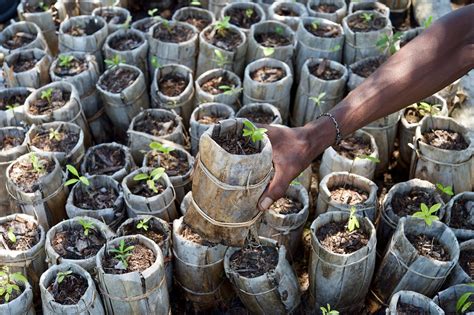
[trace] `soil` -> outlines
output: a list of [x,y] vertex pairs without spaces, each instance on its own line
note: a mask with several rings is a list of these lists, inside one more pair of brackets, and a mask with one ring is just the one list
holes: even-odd
[[441,245],[437,239],[423,234],[417,235],[409,235],[411,234],[405,236],[415,248],[418,252],[418,254],[426,257],[432,259],[440,261],[449,261],[450,259],[449,253],[443,245]]
[[317,63],[309,67],[309,70],[311,74],[321,79],[326,80],[336,80],[342,77],[342,72],[339,71],[330,67],[330,62],[328,59],[324,59],[321,63]]
[[182,156],[176,151],[172,151],[168,154],[163,153],[158,151],[151,151],[148,155],[147,166],[152,167],[162,167],[166,169],[166,173],[169,177],[180,176],[184,175],[188,172],[191,167],[186,156]]
[[75,25],[71,26],[68,30],[64,31],[68,34],[72,36],[78,37],[91,35],[101,29],[101,26],[94,22],[94,19],[91,18],[86,24],[84,27],[80,25]]
[[86,60],[84,59],[77,58],[73,56],[72,55],[73,58],[71,62],[70,62],[68,66],[60,66],[59,60],[56,64],[56,65],[53,70],[54,74],[61,77],[68,76],[74,76],[79,74],[87,70],[88,70],[88,64]]
[[159,137],[167,135],[173,133],[178,124],[175,120],[170,120],[170,118],[166,117],[154,118],[149,112],[145,112],[142,120],[136,122],[135,126],[135,130],[139,132],[143,132]]
[[71,273],[73,274],[66,275],[61,283],[59,284],[55,281],[51,283],[47,290],[53,295],[55,302],[64,305],[74,305],[78,303],[88,288],[88,284],[86,279],[81,276],[77,274]]
[[154,30],[153,37],[160,40],[164,42],[177,43],[185,42],[189,40],[193,37],[194,33],[192,29],[183,25],[172,25],[170,24],[168,28],[163,24],[161,24]]
[[319,25],[316,27],[311,24],[311,23],[309,24],[304,25],[306,30],[315,36],[318,37],[334,38],[340,36],[341,32],[338,26],[334,25]]
[[22,32],[18,32],[1,44],[1,45],[7,49],[12,50],[20,48],[25,46],[32,42],[36,37],[37,36],[29,33]]
[[124,235],[135,235],[139,234],[144,236],[150,239],[156,243],[161,248],[164,244],[165,239],[166,241],[167,236],[161,230],[150,224],[148,224],[148,230],[146,231],[143,229],[139,229],[135,226],[137,225],[139,221],[138,220],[132,224],[127,224],[124,228]]
[[75,189],[74,201],[74,205],[82,209],[93,210],[99,210],[104,209],[113,208],[116,201],[118,197],[118,193],[112,188],[106,187],[91,189],[88,187],[86,187],[87,192],[83,192],[79,189]]
[[[26,251],[30,249],[39,242],[41,235],[41,231],[36,223],[26,220],[20,217],[16,217],[15,219],[4,223],[0,224],[0,249],[6,250],[19,251]],[[12,231],[16,238],[16,242],[13,242],[9,239],[8,234],[9,229]]]
[[220,94],[226,91],[227,90],[222,90],[218,87],[223,86],[227,86],[232,87],[232,88],[236,86],[234,82],[233,82],[225,75],[221,76],[219,76],[212,78],[205,82],[201,85],[201,89],[205,92],[214,95]]
[[373,151],[369,141],[361,137],[355,136],[349,136],[341,141],[339,145],[333,146],[333,149],[340,155],[352,160],[356,158],[364,155],[369,156]]
[[112,93],[120,93],[125,89],[133,84],[139,76],[139,72],[126,68],[117,67],[111,70],[104,78],[99,81],[99,85],[104,89]]
[[284,5],[280,5],[274,10],[275,14],[282,16],[296,17],[300,16],[298,12],[295,11],[291,8],[290,7],[283,4]]
[[378,69],[385,61],[383,58],[376,58],[378,59],[373,59],[365,62],[353,68],[352,71],[356,74],[364,78],[368,77]]
[[126,15],[120,12],[113,11],[107,10],[100,10],[98,14],[100,16],[106,20],[107,24],[123,24],[125,23],[127,18]]
[[130,253],[132,254],[126,259],[128,266],[125,268],[119,260],[114,257],[114,253],[106,253],[102,260],[102,264],[103,268],[106,273],[115,274],[123,274],[136,271],[143,272],[155,263],[156,257],[152,250],[148,248],[141,244],[134,242],[130,241],[126,242],[126,246],[134,246],[133,250]]
[[176,73],[170,73],[161,78],[158,83],[160,92],[167,96],[171,97],[175,97],[181,95],[186,88],[188,83],[186,78],[180,74]]
[[282,215],[295,214],[302,210],[304,208],[303,207],[302,203],[297,200],[287,196],[279,199],[270,206],[270,210],[272,210]]
[[0,151],[6,151],[21,145],[24,140],[24,136],[21,136],[20,138],[17,136],[5,136],[0,143]]
[[200,124],[209,125],[217,124],[220,121],[227,119],[229,117],[218,117],[211,115],[203,115],[198,121]]
[[353,16],[349,19],[348,20],[348,25],[350,29],[354,32],[365,32],[376,31],[382,29],[386,26],[386,19],[383,17],[372,17],[372,19],[368,22],[367,23],[363,17],[363,13],[360,13]]
[[[238,27],[245,29],[250,29],[252,25],[257,23],[260,22],[261,18],[256,10],[255,10],[250,7],[246,8],[235,8],[227,10],[226,15],[230,16],[230,23]],[[250,16],[247,15],[247,10],[249,10],[250,8],[251,12]]]
[[238,273],[240,276],[248,278],[254,278],[265,274],[274,270],[278,263],[278,251],[274,247],[266,246],[260,246],[255,248],[247,247],[237,251],[230,256],[230,269]]
[[115,41],[111,41],[110,43],[110,47],[115,50],[122,51],[129,51],[133,50],[138,47],[143,43],[142,39],[134,34],[127,34],[127,35]]
[[356,187],[349,185],[340,186],[334,187],[330,189],[331,197],[330,195],[331,200],[341,204],[351,205],[355,205],[363,203],[368,199],[369,195],[367,192],[360,189]]
[[51,245],[57,254],[63,258],[68,259],[75,259],[73,260],[86,259],[95,256],[102,246],[106,243],[106,239],[102,235],[98,229],[94,227],[90,229],[87,236],[84,234],[84,230],[82,226],[68,228],[55,234],[51,241]]
[[423,189],[415,187],[410,192],[402,194],[403,193],[395,193],[392,199],[391,204],[394,212],[400,217],[409,216],[416,212],[420,211],[420,207],[421,203],[425,203],[426,205],[431,206],[437,203],[435,196],[431,191],[427,191]]
[[19,106],[24,105],[26,99],[29,95],[30,93],[29,91],[25,94],[14,94],[9,96],[1,97],[0,98],[0,110],[8,110],[7,106]]
[[70,99],[71,93],[67,91],[63,91],[58,88],[53,88],[51,96],[51,102],[48,101],[48,99],[41,99],[41,93],[38,94],[36,98],[30,104],[28,110],[30,114],[37,115],[47,115],[52,113],[53,111],[63,107]]
[[361,229],[357,229],[351,232],[348,231],[344,222],[331,222],[324,225],[316,231],[316,237],[324,248],[329,251],[338,254],[350,254],[360,249],[368,244],[369,236],[366,232]]
[[204,37],[210,44],[227,51],[232,51],[241,44],[243,40],[238,32],[231,29],[221,31],[217,31],[214,27],[204,33]]
[[332,13],[336,12],[339,8],[339,7],[333,4],[321,4],[317,5],[312,5],[311,8],[314,11],[320,13]]
[[142,180],[138,181],[135,181],[135,182],[132,187],[129,187],[130,190],[132,194],[141,196],[146,198],[150,198],[154,196],[156,196],[164,192],[166,188],[166,187],[159,183],[159,182],[155,181],[155,186],[158,192],[154,192],[153,190],[148,187],[146,180]]
[[14,300],[20,296],[23,292],[24,290],[24,286],[22,286],[22,283],[18,283],[14,282],[18,285],[19,289],[19,291],[13,290],[11,294],[10,293],[9,302],[5,301],[4,295],[3,294],[0,298],[0,305],[5,304]]
[[180,233],[182,237],[194,243],[204,246],[210,247],[214,247],[218,245],[217,243],[213,243],[207,240],[197,233],[192,230],[188,225],[183,224],[183,227]]
[[417,315],[421,315],[426,313],[423,308],[413,305],[401,302],[398,302],[397,307],[397,314],[402,315],[411,315],[409,314]]
[[252,123],[265,124],[270,124],[274,121],[275,117],[276,116],[271,113],[262,111],[263,110],[257,110],[240,115],[240,117],[249,119]]
[[471,280],[474,279],[474,249],[469,249],[471,250],[463,250],[460,252],[459,263],[459,264],[466,273],[470,276]]
[[36,129],[36,132],[31,139],[31,145],[43,151],[50,152],[63,152],[70,153],[77,144],[79,140],[79,134],[71,131],[63,131],[61,125],[57,129],[59,140],[54,137],[51,140],[50,135],[50,130],[41,128]]
[[210,25],[212,21],[207,19],[201,18],[189,17],[181,22],[185,22],[194,26],[199,30],[197,31],[201,31],[209,25]]
[[123,150],[119,148],[113,147],[105,147],[96,148],[89,156],[86,165],[86,170],[89,174],[94,175],[112,175],[124,167],[126,163],[125,158],[125,154]]
[[[413,105],[409,105],[404,112],[404,116],[408,123],[411,124],[415,124],[420,122],[423,117],[426,117]],[[433,104],[426,102],[431,106],[435,105],[435,109],[441,110],[441,104]]]
[[264,33],[256,34],[254,37],[257,42],[261,45],[265,47],[273,47],[271,48],[277,47],[286,46],[291,44],[291,40],[288,38],[282,35],[275,33],[271,32],[273,33]]
[[457,199],[454,203],[451,209],[451,214],[449,226],[452,228],[474,230],[474,223],[472,219],[472,214],[474,210],[474,201],[465,199]]
[[252,80],[263,83],[271,83],[276,82],[282,79],[286,76],[286,72],[283,69],[279,68],[264,66],[250,73]]
[[252,145],[250,138],[239,135],[228,134],[221,136],[212,135],[212,139],[220,146],[229,153],[239,155],[249,155],[256,154],[261,152],[261,150]]
[[18,73],[30,70],[30,69],[34,68],[34,67],[39,60],[33,57],[34,58],[26,58],[22,56],[19,59],[15,64],[11,65],[15,73]]
[[424,142],[434,147],[441,149],[447,150],[460,151],[465,149],[469,146],[464,137],[460,133],[449,130],[436,129],[429,132],[424,132],[422,136]]
[[13,183],[19,187],[23,192],[27,193],[31,193],[39,190],[40,188],[39,182],[42,177],[50,173],[55,167],[55,163],[51,160],[44,158],[38,156],[39,163],[43,166],[43,171],[37,173],[33,168],[31,163],[28,158],[24,161],[18,161],[14,163],[10,170],[9,176]]

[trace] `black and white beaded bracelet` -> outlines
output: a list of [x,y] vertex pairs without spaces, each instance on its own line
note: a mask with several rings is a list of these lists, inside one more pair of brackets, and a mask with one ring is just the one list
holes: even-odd
[[329,117],[332,121],[335,127],[336,131],[336,140],[335,145],[337,145],[341,142],[342,138],[338,122],[337,121],[333,115],[329,113],[323,113],[316,117],[316,120],[324,116]]

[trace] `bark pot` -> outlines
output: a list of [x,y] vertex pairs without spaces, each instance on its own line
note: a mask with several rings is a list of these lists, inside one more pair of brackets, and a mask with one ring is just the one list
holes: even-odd
[[[307,10],[304,4],[296,2],[284,1],[277,1],[272,3],[268,9],[268,20],[273,20],[281,22],[291,27],[295,32],[298,26],[300,19],[308,16]],[[297,13],[297,16],[287,16],[279,15],[276,11],[282,6],[283,6]]]
[[[228,105],[235,111],[239,109],[241,105],[240,101],[242,90],[242,85],[240,77],[234,73],[228,70],[220,69],[214,69],[205,72],[198,77],[195,82],[195,106],[199,105],[203,103],[220,103]],[[231,81],[233,89],[229,92],[225,92],[217,94],[212,94],[207,92],[202,89],[202,85],[210,80],[219,76],[224,77]]]
[[262,114],[267,115],[272,118],[271,124],[283,124],[282,119],[279,109],[274,106],[268,103],[251,103],[243,106],[236,114],[236,118],[245,118],[250,120],[254,123],[256,123],[247,117],[250,115],[257,112],[257,113],[261,112]]
[[[446,204],[445,209],[445,216],[443,221],[449,226],[450,226],[451,219],[453,214],[453,207],[456,202],[461,200],[465,200],[467,202],[474,202],[474,192],[466,191],[456,195]],[[474,239],[474,230],[467,228],[458,228],[450,227],[460,242],[461,241],[466,241]],[[467,224],[472,224],[472,217],[471,215],[466,218]],[[472,210],[468,212],[471,214]]]
[[[307,8],[309,15],[326,19],[337,23],[341,23],[342,19],[346,16],[347,12],[347,5],[345,0],[309,0],[307,3]],[[312,7],[321,4],[328,4],[333,5],[337,7],[336,11],[332,13],[319,12],[312,9]]]
[[386,315],[395,315],[400,314],[397,309],[399,303],[403,303],[414,306],[420,308],[425,312],[429,314],[438,315],[443,315],[446,313],[429,298],[423,295],[413,291],[408,291],[402,290],[393,295],[390,301],[389,307],[386,311]]
[[[26,49],[37,48],[44,51],[48,54],[52,54],[47,47],[47,44],[41,29],[35,23],[29,22],[23,21],[25,22],[18,22],[11,24],[4,29],[0,34],[0,52],[7,56],[13,52],[22,51]],[[13,37],[17,32],[27,33],[35,38],[29,43],[17,48],[13,49],[9,48],[5,46],[5,42]]]
[[[50,82],[50,77],[48,71],[51,64],[51,57],[43,50],[36,48],[31,48],[33,49],[20,50],[13,52],[5,58],[3,65],[4,76],[6,82],[9,87],[17,87],[38,88]],[[36,60],[36,64],[31,69],[20,72],[15,72],[15,65],[20,61],[25,59]]]
[[107,24],[108,34],[111,34],[119,30],[128,28],[128,23],[131,21],[132,17],[130,13],[127,9],[121,7],[109,6],[102,7],[96,8],[91,13],[92,16],[103,17],[103,14],[115,14],[116,16],[120,16],[125,17],[124,22],[118,22],[118,23],[110,21]]
[[[0,128],[12,126],[25,127],[24,124],[25,117],[24,116],[24,103],[16,104],[19,106],[15,106],[15,104],[10,104],[14,107],[11,109],[5,108],[0,111]],[[33,89],[22,87],[15,87],[13,88],[6,88],[0,89],[0,98],[6,98],[17,96],[23,96],[26,98],[33,90]]]

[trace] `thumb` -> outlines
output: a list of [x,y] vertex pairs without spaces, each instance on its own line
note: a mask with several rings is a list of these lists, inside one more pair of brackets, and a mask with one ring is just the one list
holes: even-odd
[[274,176],[264,192],[259,199],[258,208],[263,211],[268,209],[273,203],[275,201],[281,198],[285,195],[287,189],[293,178],[286,172],[285,172],[278,167],[276,167]]

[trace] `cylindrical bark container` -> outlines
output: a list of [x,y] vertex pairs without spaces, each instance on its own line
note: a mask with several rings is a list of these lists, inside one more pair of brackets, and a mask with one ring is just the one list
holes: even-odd
[[443,315],[446,313],[428,297],[419,293],[412,291],[407,291],[403,290],[398,292],[391,297],[389,306],[386,311],[386,315],[397,315],[403,313],[400,309],[400,304],[410,306],[416,308],[410,310],[413,312],[425,312],[429,314],[436,315]]
[[[464,283],[468,284],[473,282],[472,269],[469,268],[472,263],[472,259],[470,258],[474,252],[474,239],[471,239],[460,243],[460,255],[458,263],[453,269],[443,285],[443,289],[445,289],[455,285]],[[465,254],[466,258],[463,257]]]
[[[335,211],[350,213],[352,207],[356,208],[356,214],[362,217],[366,217],[374,223],[377,217],[377,210],[378,206],[377,193],[378,187],[374,182],[364,177],[355,174],[344,172],[335,172],[327,175],[322,179],[319,185],[319,192],[317,200],[316,213],[318,215],[328,212]],[[331,198],[331,191],[336,188],[341,187],[345,187],[346,184],[350,188],[355,188],[364,192],[368,195],[365,201],[352,205],[345,203],[339,202]]]
[[307,10],[304,4],[296,2],[284,1],[277,1],[272,3],[268,9],[268,20],[275,20],[283,23],[291,27],[295,31],[297,30],[300,19],[308,16]]
[[[65,176],[57,159],[53,156],[49,156],[38,153],[35,154],[39,162],[48,163],[48,167],[43,172],[45,173],[37,175],[33,169],[31,159],[33,152],[19,157],[9,165],[6,171],[7,177],[6,185],[10,195],[15,201],[22,212],[34,216],[43,227],[46,230],[66,218],[65,205],[68,192],[68,188],[64,186]],[[25,174],[19,170],[28,169],[38,178],[33,183],[25,184],[20,181],[21,177]]]
[[325,247],[317,237],[318,230],[322,229],[325,225],[333,223],[341,223],[345,224],[349,219],[349,214],[344,212],[335,211],[322,214],[318,216],[311,226],[311,250],[309,266],[309,291],[314,303],[313,309],[318,309],[322,306],[331,305],[332,309],[338,310],[343,314],[360,314],[364,304],[364,299],[368,292],[375,267],[376,253],[376,233],[375,228],[372,222],[366,218],[358,218],[360,228],[368,237],[367,244],[357,250],[347,254],[340,254],[332,251]]
[[0,304],[0,313],[6,315],[14,315],[18,314],[31,315],[36,315],[33,302],[33,291],[31,286],[28,281],[25,283],[20,283],[20,288],[22,292],[19,296],[12,300],[6,303]]
[[24,104],[27,97],[32,93],[33,89],[21,87],[16,87],[14,88],[6,88],[0,89],[0,127],[16,126],[23,127],[25,118],[24,117]]
[[195,156],[199,150],[199,144],[200,138],[204,132],[210,128],[216,123],[221,120],[233,118],[235,113],[231,107],[227,105],[219,103],[204,103],[195,108],[191,116],[190,123],[191,152]]
[[345,0],[308,0],[307,4],[307,8],[309,15],[326,19],[337,23],[341,23],[342,19],[346,16],[347,12],[347,5]]
[[[463,294],[468,293],[474,294],[474,286],[465,284],[460,284],[448,288],[444,290],[437,293],[433,299],[434,303],[441,307],[446,314],[457,314],[458,312],[456,308],[457,303]],[[470,314],[473,312],[469,312],[465,314]],[[469,310],[473,308],[469,308]]]
[[93,10],[91,15],[101,17],[107,22],[108,35],[121,29],[128,29],[128,25],[131,21],[132,17],[130,13],[127,9],[121,7],[109,6],[100,7]]
[[[321,114],[327,112],[331,109],[344,98],[345,87],[348,77],[348,73],[347,68],[338,62],[334,61],[327,61],[323,59],[309,58],[303,65],[300,71],[301,75],[296,94],[296,99],[293,108],[291,119],[291,126],[302,126],[311,121]],[[326,78],[324,75],[328,66],[330,71],[334,72],[334,76]],[[322,73],[319,74],[318,70],[322,63],[327,63]],[[320,98],[319,104],[314,100]]]
[[131,29],[133,29],[141,32],[147,39],[148,40],[151,36],[149,32],[150,29],[156,24],[160,22],[159,18],[155,16],[156,17],[147,17],[140,19],[136,21],[131,24]]
[[[266,17],[266,13],[259,4],[248,1],[241,2],[237,1],[233,1],[224,7],[221,11],[219,16],[221,20],[227,16],[230,16],[230,24],[237,26],[237,27],[247,35],[253,25],[265,21]],[[244,21],[241,21],[238,16],[234,18],[233,13],[240,11],[245,13]],[[249,25],[242,25],[239,23],[246,23]]]
[[119,6],[126,7],[128,0],[79,0],[81,1],[73,0],[62,0],[61,2],[65,7],[68,16],[87,15],[91,15],[92,11],[97,8],[108,6]]
[[[166,284],[166,279],[163,254],[158,246],[151,240],[141,235],[133,235],[119,237],[110,241],[104,246],[100,250],[96,257],[97,273],[99,285],[99,290],[103,297],[103,302],[107,313],[164,315],[169,313],[170,309],[168,292]],[[133,245],[140,245],[152,251],[156,259],[151,266],[142,271],[136,271],[120,274],[106,273],[103,266],[103,259],[105,259],[106,255],[111,256],[115,255],[110,250],[118,247],[121,240],[128,241]]]
[[127,211],[129,217],[133,218],[139,215],[152,215],[164,220],[167,222],[171,222],[175,219],[179,217],[175,204],[176,194],[169,178],[165,173],[157,182],[164,187],[163,192],[150,197],[146,197],[132,193],[133,186],[138,185],[137,181],[133,179],[135,175],[143,173],[149,175],[154,168],[143,167],[134,171],[124,178],[122,182],[122,188],[124,195],[125,203]]
[[[14,52],[18,51],[22,51],[26,49],[37,48],[44,51],[48,54],[52,54],[51,53],[48,48],[46,41],[42,32],[39,26],[38,27],[35,23],[23,21],[25,22],[18,22],[11,24],[4,29],[0,34],[0,53],[2,53],[6,56]],[[25,41],[19,45],[15,43],[15,38],[19,41]]]
[[[89,217],[79,216],[71,219],[62,221],[53,227],[47,232],[46,237],[45,249],[47,257],[46,260],[49,266],[64,264],[74,264],[83,268],[87,271],[93,273],[95,266],[95,254],[90,254],[89,257],[80,259],[68,258],[63,257],[54,249],[53,241],[56,235],[63,232],[77,230],[84,230],[79,220],[93,224],[90,228],[89,235],[88,237],[93,237],[97,240],[97,235],[103,238],[104,243],[115,237],[115,233],[104,223],[99,220]],[[86,249],[90,244],[83,244]],[[97,234],[90,233],[93,229]]]
[[[186,66],[178,64],[169,64],[156,69],[151,86],[151,107],[172,110],[182,118],[185,125],[188,125],[193,109],[194,101],[194,86],[193,71]],[[177,84],[173,79],[184,80],[182,91],[177,96],[175,93],[179,92],[175,90],[170,94],[168,83],[173,82]]]
[[[66,263],[58,265],[53,265],[47,270],[43,274],[40,279],[40,284],[42,308],[44,314],[66,314],[89,315],[100,315],[105,314],[103,305],[92,277],[86,270],[76,263]],[[68,272],[72,271],[71,275],[78,275],[87,281],[87,288],[77,303],[73,304],[61,304],[55,301],[54,297],[48,289],[52,285],[57,281],[58,273],[61,272]]]
[[445,209],[445,217],[443,221],[450,227],[456,236],[458,240],[463,241],[474,239],[474,234],[473,221],[471,212],[472,204],[474,201],[474,192],[470,191],[466,191],[460,193],[456,195],[446,204]]
[[353,2],[351,1],[348,5],[348,13],[349,15],[356,12],[357,11],[366,10],[370,10],[377,11],[382,14],[388,17],[390,13],[390,9],[384,4],[380,2],[370,0],[366,2]]
[[269,139],[265,135],[262,141],[250,144],[253,148],[257,149],[259,153],[247,155],[238,155],[230,153],[220,146],[214,139],[221,137],[240,137],[244,126],[242,119],[230,119],[219,122],[201,136],[200,143],[200,154],[195,167],[195,173],[193,179],[193,198],[183,221],[208,240],[214,242],[220,242],[242,247],[252,225],[258,221],[262,213],[257,208],[257,202],[269,181],[273,171],[272,162],[272,151]]
[[193,25],[200,32],[206,27],[211,24],[215,23],[215,17],[213,13],[206,9],[202,9],[206,7],[204,5],[203,8],[193,7],[184,7],[180,9],[176,10],[172,17],[173,20],[187,23]]
[[3,64],[3,70],[6,83],[10,87],[21,87],[38,88],[50,82],[49,70],[51,63],[51,56],[38,48],[29,49],[16,51],[7,56],[6,57]]
[[379,67],[387,60],[387,56],[377,56],[371,57],[364,58],[349,65],[348,68],[349,74],[349,78],[347,84],[348,90],[351,91],[363,83],[365,79],[373,73]]
[[243,106],[236,114],[236,118],[245,118],[249,120],[254,123],[271,124],[282,124],[282,118],[278,108],[270,104],[266,103],[253,103]]
[[[95,176],[88,177],[90,184],[86,186],[79,183],[73,186],[67,200],[66,207],[68,218],[72,219],[78,217],[88,217],[93,218],[108,225],[110,228],[115,230],[126,217],[125,210],[122,188],[118,182],[109,176],[101,175],[93,175]],[[89,205],[87,208],[82,204],[78,205],[79,200],[82,196],[104,190],[106,191],[113,191],[116,197],[111,206],[107,205],[99,207],[93,207]],[[98,194],[93,195],[98,198],[103,197]]]
[[233,0],[207,0],[209,1],[208,5],[208,9],[216,16],[220,16],[220,13],[223,8],[229,3]]
[[[270,58],[263,58],[251,63],[246,67],[243,82],[243,103],[244,105],[252,103],[270,103],[279,109],[284,123],[285,123],[289,120],[290,102],[289,94],[290,94],[293,82],[293,76],[290,67],[282,61]],[[282,77],[276,81],[256,81],[253,74],[268,68],[273,69],[279,69],[283,71],[283,77]]]

